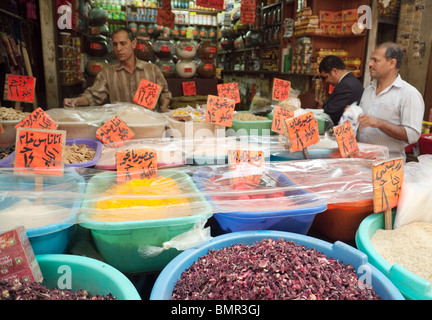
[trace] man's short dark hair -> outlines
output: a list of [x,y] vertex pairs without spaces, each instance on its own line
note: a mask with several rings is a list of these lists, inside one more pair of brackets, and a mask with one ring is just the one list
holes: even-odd
[[382,47],[386,49],[385,53],[385,57],[387,60],[395,59],[396,61],[396,69],[399,70],[402,64],[403,60],[403,54],[402,50],[396,43],[390,42],[385,42],[378,46],[378,49]]
[[346,67],[343,61],[338,57],[333,55],[329,55],[324,58],[321,62],[319,66],[319,72],[322,73],[320,72],[330,73],[333,68],[337,69],[338,70],[346,70]]
[[122,31],[125,31],[127,34],[129,39],[132,41],[136,39],[134,32],[129,28],[125,27],[121,27],[112,32],[112,36],[113,36],[118,33]]

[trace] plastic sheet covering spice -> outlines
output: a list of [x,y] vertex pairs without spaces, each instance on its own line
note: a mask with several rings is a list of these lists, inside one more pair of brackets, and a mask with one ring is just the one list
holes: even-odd
[[[275,162],[266,162],[260,167],[248,167],[252,171],[234,170],[229,164],[206,166],[187,166],[170,169],[158,169],[159,180],[154,181],[151,188],[137,184],[128,190],[124,189],[121,193],[116,194],[117,187],[117,172],[86,168],[66,168],[62,177],[43,177],[43,188],[36,188],[34,175],[14,174],[14,168],[0,168],[0,210],[8,210],[12,212],[13,206],[24,205],[27,200],[31,205],[25,206],[22,216],[28,213],[28,217],[21,217],[28,227],[47,225],[65,220],[69,223],[80,223],[88,221],[96,221],[94,217],[105,217],[106,221],[130,221],[134,219],[161,219],[199,215],[209,211],[214,213],[243,211],[258,212],[264,210],[273,211],[306,208],[334,203],[354,202],[359,200],[372,199],[373,192],[372,187],[371,160],[359,159],[318,159],[310,160]],[[258,184],[252,184],[246,181],[240,184],[232,183],[235,179],[240,180],[244,174],[263,174]],[[124,209],[114,208],[114,201],[126,200],[135,205]],[[31,210],[43,206],[39,213],[32,215]],[[106,208],[98,207],[97,203],[110,204]],[[158,190],[158,194],[144,190]],[[154,203],[165,204],[155,207]],[[286,179],[292,183],[284,183]],[[36,218],[40,219],[36,225]],[[164,201],[171,199],[170,203]]]

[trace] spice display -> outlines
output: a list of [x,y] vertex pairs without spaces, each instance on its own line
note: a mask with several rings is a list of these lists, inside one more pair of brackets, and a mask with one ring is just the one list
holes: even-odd
[[25,118],[26,116],[30,114],[29,112],[25,112],[18,110],[6,107],[1,107],[0,105],[0,120],[4,120],[8,121],[13,120],[21,120]]
[[375,293],[374,289],[359,279],[352,265],[346,265],[313,249],[308,249],[304,246],[296,244],[292,241],[265,239],[252,245],[237,244],[217,250],[213,249],[193,263],[188,269],[184,271],[173,290],[172,300],[229,300],[291,300],[295,299],[308,300],[381,300],[380,296]]
[[205,118],[205,112],[206,111],[201,108],[196,108],[196,109],[189,106],[188,107],[175,109],[176,110],[171,111],[170,115],[170,119],[171,118],[177,121],[185,122],[189,121],[200,122],[204,122]]
[[432,224],[424,222],[414,222],[392,230],[378,229],[372,237],[371,242],[374,247],[385,260],[392,265],[399,264],[413,273],[432,283],[432,262],[430,258],[432,254]]
[[235,113],[233,117],[233,120],[238,121],[268,121],[269,119],[269,118],[262,116],[258,116],[251,113],[247,113]]
[[0,281],[0,300],[118,300],[110,293],[105,296],[101,295],[90,295],[86,290],[82,289],[75,292],[70,290],[49,289],[38,282],[34,282],[6,281]]
[[[123,221],[153,219],[164,218],[177,215],[176,211],[180,211],[180,208],[184,209],[189,207],[189,202],[187,198],[177,197],[169,198],[170,195],[178,195],[183,193],[176,181],[170,177],[162,177],[147,179],[133,179],[123,184],[112,186],[106,191],[102,195],[105,200],[101,200],[96,203],[97,212],[92,215],[93,219],[101,221]],[[150,197],[153,196],[162,196],[167,194],[167,197]],[[140,198],[139,195],[150,196]],[[116,209],[111,211],[110,209]]]
[[93,160],[94,156],[95,156],[96,152],[95,150],[84,144],[78,144],[73,143],[72,145],[66,145],[65,150],[65,162],[66,164],[77,163],[87,162]]

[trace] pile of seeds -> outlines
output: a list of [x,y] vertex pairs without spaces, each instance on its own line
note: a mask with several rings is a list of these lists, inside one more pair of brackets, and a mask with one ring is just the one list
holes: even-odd
[[252,245],[237,244],[217,250],[209,250],[207,254],[201,257],[188,268],[177,282],[173,291],[172,300],[292,300],[296,299],[309,300],[381,300],[371,286],[359,280],[352,265],[345,265],[332,258],[326,256],[321,252],[281,239],[276,240],[265,239]]
[[16,280],[14,281],[0,281],[0,300],[117,300],[110,293],[105,296],[96,295],[92,296],[85,290],[79,290],[75,292],[68,290],[49,289],[37,282],[21,282]]

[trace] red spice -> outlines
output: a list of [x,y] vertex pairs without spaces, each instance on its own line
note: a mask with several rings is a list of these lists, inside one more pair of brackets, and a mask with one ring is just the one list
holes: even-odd
[[371,287],[366,285],[359,286],[359,280],[352,265],[345,265],[332,258],[326,256],[321,252],[281,239],[275,240],[265,239],[251,246],[239,244],[217,250],[211,250],[205,255],[201,257],[186,270],[176,284],[173,291],[172,300],[292,300],[296,299],[307,300],[381,300]]

